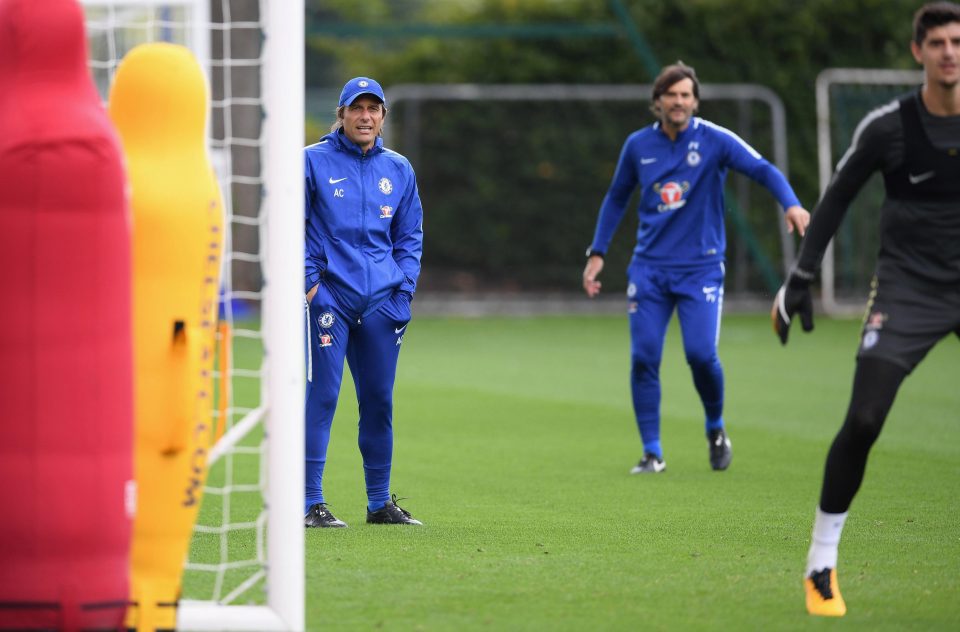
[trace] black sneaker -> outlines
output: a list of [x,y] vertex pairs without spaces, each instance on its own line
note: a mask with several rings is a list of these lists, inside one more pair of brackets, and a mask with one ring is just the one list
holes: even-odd
[[666,470],[665,461],[651,453],[647,453],[642,460],[639,461],[637,465],[632,468],[630,472],[632,474],[651,473],[660,473]]
[[372,512],[368,510],[366,520],[367,523],[374,524],[399,524],[422,525],[422,522],[413,518],[409,512],[403,509],[396,504],[397,498],[395,494],[391,494],[391,500],[386,503],[384,507]]
[[708,432],[709,455],[710,463],[713,470],[719,471],[726,470],[729,466],[732,460],[732,445],[730,440],[726,435],[723,429]]
[[330,512],[325,504],[321,503],[316,503],[311,506],[304,519],[305,527],[309,528],[313,527],[320,528],[343,528],[348,526],[346,523],[338,519]]

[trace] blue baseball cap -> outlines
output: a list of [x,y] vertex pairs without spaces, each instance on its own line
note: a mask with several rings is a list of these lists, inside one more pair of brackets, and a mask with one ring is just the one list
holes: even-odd
[[385,97],[381,86],[376,80],[366,77],[357,77],[348,81],[345,85],[340,95],[339,106],[349,106],[361,95],[368,94],[377,98],[386,105]]

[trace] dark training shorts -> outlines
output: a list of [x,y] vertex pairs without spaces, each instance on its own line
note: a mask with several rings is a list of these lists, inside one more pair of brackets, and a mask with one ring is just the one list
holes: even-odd
[[893,362],[910,372],[917,366],[935,344],[952,332],[960,338],[960,287],[950,288],[921,287],[915,284],[897,280],[880,283],[874,278],[862,329],[858,358],[876,358]]

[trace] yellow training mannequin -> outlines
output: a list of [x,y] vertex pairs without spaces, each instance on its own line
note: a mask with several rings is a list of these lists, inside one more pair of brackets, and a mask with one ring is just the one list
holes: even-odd
[[135,394],[134,472],[139,492],[131,552],[131,589],[133,605],[128,612],[126,627],[142,630],[174,630],[183,566],[200,502],[210,441],[213,398],[212,380],[223,225],[222,198],[206,151],[205,126],[208,100],[203,72],[189,49],[167,43],[142,44],[129,52],[119,66],[110,94],[108,111],[121,136],[131,188],[133,219],[133,310]]

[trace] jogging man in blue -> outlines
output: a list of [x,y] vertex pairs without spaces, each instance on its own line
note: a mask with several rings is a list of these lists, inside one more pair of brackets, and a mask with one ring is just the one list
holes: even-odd
[[641,186],[637,242],[628,272],[627,308],[631,338],[631,390],[636,421],[644,447],[644,456],[630,473],[657,473],[666,470],[660,439],[660,388],[659,369],[667,327],[675,307],[678,313],[686,357],[705,412],[710,464],[714,470],[726,470],[732,460],[732,448],[723,423],[724,378],[717,352],[723,296],[725,240],[723,186],[728,169],[735,169],[766,187],[783,207],[788,230],[803,234],[810,218],[781,172],[735,134],[696,116],[700,88],[694,69],[679,62],[664,68],[654,83],[651,108],[658,121],[631,134],[625,143],[609,190],[603,201],[583,276],[583,288],[591,299],[599,293],[605,253],[635,188]]
[[306,204],[305,231],[305,283],[308,337],[306,404],[306,464],[305,527],[347,527],[327,509],[321,481],[346,358],[355,384],[359,408],[359,447],[362,455],[368,502],[366,518],[368,523],[421,525],[390,496],[393,437],[392,429],[393,391],[399,352],[411,315],[411,302],[420,271],[423,214],[413,169],[403,156],[384,147],[380,133],[387,110],[382,87],[373,79],[359,76],[346,83],[341,94],[333,131],[305,150]]

